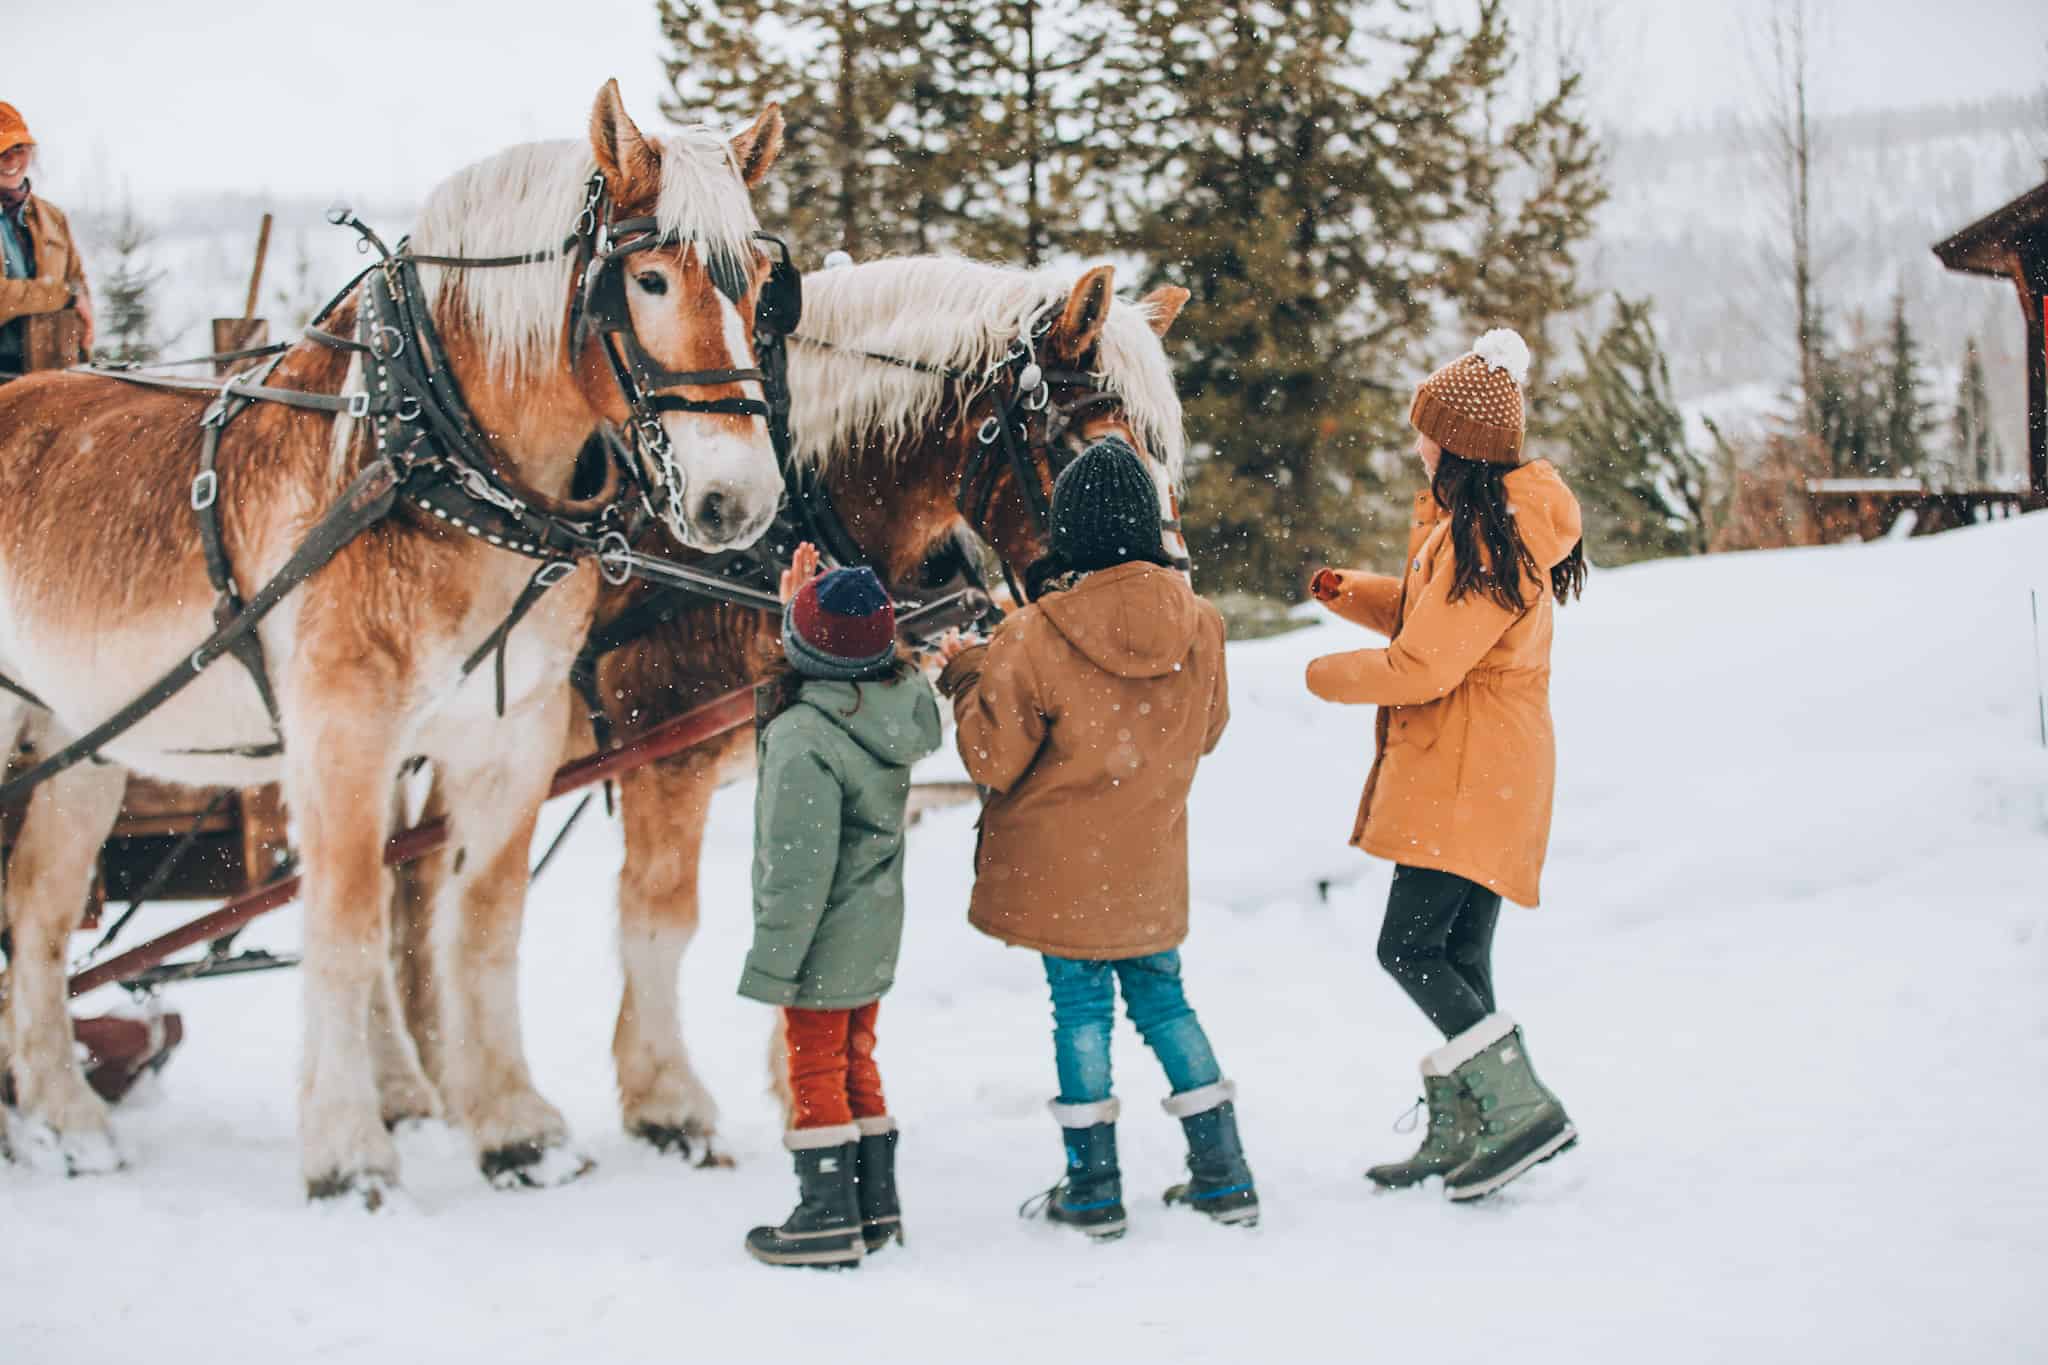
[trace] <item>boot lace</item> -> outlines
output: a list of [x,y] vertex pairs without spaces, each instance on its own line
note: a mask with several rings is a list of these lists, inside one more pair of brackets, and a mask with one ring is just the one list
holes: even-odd
[[1418,1097],[1411,1107],[1398,1116],[1392,1127],[1392,1131],[1398,1134],[1412,1133],[1419,1126],[1421,1116],[1427,1109],[1427,1097]]
[[1034,1219],[1044,1216],[1052,1201],[1057,1197],[1064,1185],[1063,1181],[1040,1193],[1031,1196],[1021,1203],[1017,1211],[1018,1218],[1026,1219]]

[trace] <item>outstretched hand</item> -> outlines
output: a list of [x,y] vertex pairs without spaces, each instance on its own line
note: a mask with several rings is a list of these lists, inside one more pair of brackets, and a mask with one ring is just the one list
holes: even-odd
[[820,570],[820,558],[818,550],[812,542],[804,541],[793,552],[791,563],[780,575],[778,591],[780,599],[785,602],[790,601],[806,582],[817,576]]
[[947,631],[934,642],[930,648],[930,653],[935,656],[941,665],[949,664],[959,655],[972,646],[982,642],[967,635],[956,627]]
[[1340,595],[1341,579],[1335,570],[1326,567],[1318,570],[1313,577],[1309,586],[1311,595],[1317,600],[1325,603],[1333,601]]

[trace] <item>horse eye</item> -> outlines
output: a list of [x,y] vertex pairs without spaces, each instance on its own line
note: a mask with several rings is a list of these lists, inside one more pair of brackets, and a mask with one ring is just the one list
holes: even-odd
[[667,288],[667,281],[660,273],[651,271],[642,273],[636,276],[635,282],[645,292],[652,295],[664,295]]

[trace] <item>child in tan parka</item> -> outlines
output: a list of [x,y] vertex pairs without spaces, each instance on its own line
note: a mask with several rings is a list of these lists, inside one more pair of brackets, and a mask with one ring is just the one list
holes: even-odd
[[1514,332],[1497,328],[1418,387],[1409,415],[1431,486],[1418,495],[1403,576],[1322,569],[1311,584],[1312,595],[1339,615],[1391,639],[1388,647],[1324,656],[1309,664],[1306,685],[1324,701],[1377,705],[1376,750],[1351,842],[1397,864],[1379,945],[1380,962],[1449,1040],[1421,1063],[1430,1127],[1415,1157],[1368,1171],[1375,1185],[1397,1189],[1440,1174],[1452,1200],[1486,1195],[1573,1144],[1577,1134],[1559,1101],[1535,1078],[1515,1020],[1496,1010],[1489,959],[1502,896],[1533,907],[1549,833],[1555,761],[1548,695],[1553,606],[1578,593],[1585,577],[1579,506],[1553,465],[1524,461],[1522,384],[1528,363],[1527,345]]

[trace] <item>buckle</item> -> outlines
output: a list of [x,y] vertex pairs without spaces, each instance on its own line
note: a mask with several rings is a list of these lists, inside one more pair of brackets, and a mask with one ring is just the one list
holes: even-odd
[[347,395],[346,415],[351,418],[360,419],[367,417],[370,410],[370,395],[366,390]]
[[190,508],[195,511],[203,511],[213,506],[217,500],[219,482],[216,471],[209,469],[199,471],[192,481],[190,496]]
[[[621,586],[631,579],[632,572],[630,543],[624,534],[614,528],[601,535],[596,555],[601,575],[609,585]],[[648,511],[653,514],[651,504]]]
[[569,576],[577,566],[571,561],[558,560],[544,564],[535,576],[535,583],[542,588],[551,587]]

